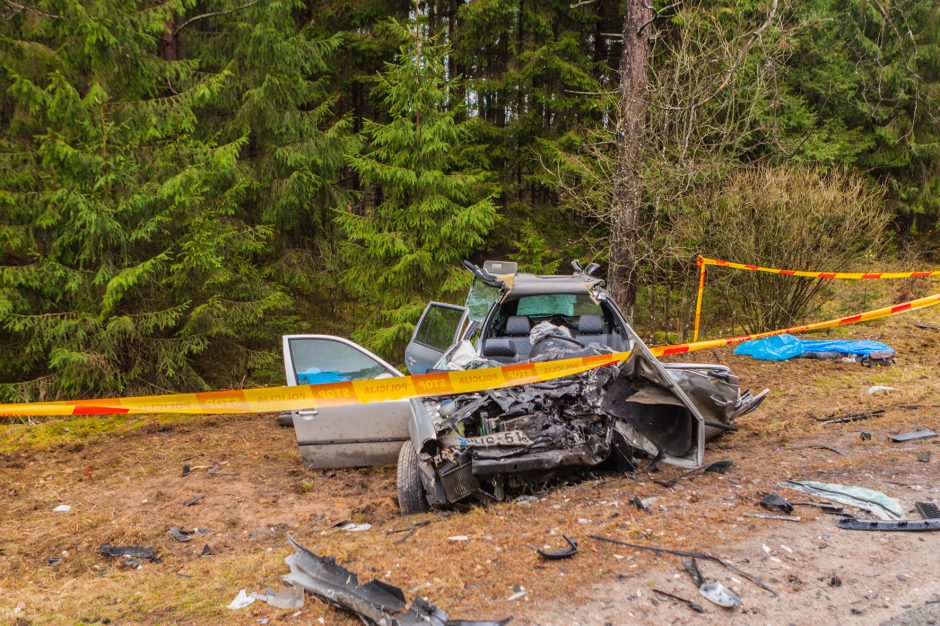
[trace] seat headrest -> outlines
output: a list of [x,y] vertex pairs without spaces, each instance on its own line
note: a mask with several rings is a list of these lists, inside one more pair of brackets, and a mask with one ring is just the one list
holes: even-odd
[[578,334],[584,335],[589,334],[601,334],[605,333],[605,327],[603,317],[596,315],[582,315],[579,320]]
[[511,340],[507,338],[491,338],[484,341],[482,352],[482,356],[487,357],[516,357],[516,350]]
[[531,327],[531,323],[528,317],[524,316],[511,316],[507,319],[505,333],[508,336],[528,336]]

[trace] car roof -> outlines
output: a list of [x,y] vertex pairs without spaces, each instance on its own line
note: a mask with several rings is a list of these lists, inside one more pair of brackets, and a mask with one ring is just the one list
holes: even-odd
[[511,284],[508,288],[506,298],[511,299],[532,295],[553,294],[563,294],[592,295],[592,287],[595,292],[604,281],[595,277],[579,274],[566,276],[550,275],[537,275],[529,273],[518,273],[513,276]]

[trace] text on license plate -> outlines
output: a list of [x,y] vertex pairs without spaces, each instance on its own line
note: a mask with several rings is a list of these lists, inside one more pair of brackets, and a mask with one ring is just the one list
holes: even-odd
[[506,431],[477,437],[461,438],[458,441],[459,445],[468,446],[484,447],[495,446],[517,446],[530,445],[532,442],[523,431]]

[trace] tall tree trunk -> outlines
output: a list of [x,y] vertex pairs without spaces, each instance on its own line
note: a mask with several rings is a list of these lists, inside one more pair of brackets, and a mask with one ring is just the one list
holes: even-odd
[[608,280],[611,296],[630,322],[633,318],[637,288],[637,253],[638,221],[641,199],[642,158],[646,119],[647,66],[649,51],[649,40],[646,31],[652,16],[651,8],[646,0],[626,0],[623,31],[623,46],[620,64],[620,89],[619,118],[616,136],[617,144],[617,165],[614,183],[614,195],[610,228],[610,247]]

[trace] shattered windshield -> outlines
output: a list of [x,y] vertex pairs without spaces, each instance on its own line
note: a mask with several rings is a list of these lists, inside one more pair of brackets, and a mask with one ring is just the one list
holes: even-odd
[[587,294],[547,294],[520,297],[518,301],[516,315],[523,316],[533,316],[537,317],[546,316],[561,315],[569,317],[587,315],[603,315],[600,305]]
[[501,294],[501,289],[487,284],[479,279],[474,279],[466,300],[465,306],[468,310],[468,319],[482,324],[486,317],[486,315],[499,298]]

